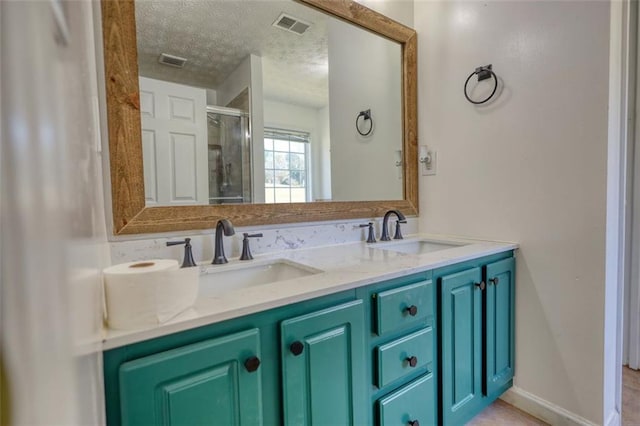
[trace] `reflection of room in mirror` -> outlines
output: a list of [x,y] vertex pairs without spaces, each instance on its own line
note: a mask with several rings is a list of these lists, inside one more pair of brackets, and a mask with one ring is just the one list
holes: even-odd
[[[403,199],[401,168],[396,166],[398,150],[402,148],[401,48],[398,44],[293,1],[246,1],[188,0],[182,1],[146,0],[135,2],[139,73],[142,78],[185,88],[184,93],[172,92],[172,99],[188,100],[193,116],[206,117],[205,133],[170,129],[166,150],[171,151],[159,160],[152,136],[158,133],[143,126],[145,186],[148,205],[247,203],[278,203],[328,201],[392,200]],[[371,109],[376,125],[372,134],[364,138],[357,133],[354,123],[358,111]],[[158,60],[162,54],[185,59],[181,65],[174,57],[168,65]],[[198,92],[198,102],[192,101],[191,91]],[[167,195],[159,197],[157,188],[163,188]],[[369,160],[361,161],[364,151]]]

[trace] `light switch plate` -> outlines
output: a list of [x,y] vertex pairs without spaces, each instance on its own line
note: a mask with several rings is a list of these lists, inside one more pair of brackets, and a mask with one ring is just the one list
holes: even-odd
[[421,175],[426,176],[435,175],[437,171],[437,152],[430,147],[425,145],[419,147],[419,156]]

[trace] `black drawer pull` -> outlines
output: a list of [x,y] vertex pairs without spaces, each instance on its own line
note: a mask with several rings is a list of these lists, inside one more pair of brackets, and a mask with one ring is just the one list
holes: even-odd
[[497,286],[499,283],[499,279],[500,278],[497,277],[489,279],[489,282]]
[[304,348],[304,344],[303,343],[299,341],[295,341],[290,345],[290,349],[291,353],[295,356],[298,356],[303,353]]
[[259,368],[260,364],[261,363],[259,358],[255,356],[249,358],[245,361],[244,365],[248,372],[254,372]]
[[485,282],[483,281],[479,282],[481,283],[475,283],[473,284],[481,290],[481,291],[485,290],[486,286]]
[[409,426],[419,426],[419,421],[417,420],[410,420],[408,423]]
[[403,310],[406,312],[410,315],[412,316],[416,316],[418,312],[418,310],[417,306],[413,305],[407,307]]
[[410,367],[416,367],[418,362],[418,361],[417,357],[413,356],[410,356],[405,359],[408,363]]

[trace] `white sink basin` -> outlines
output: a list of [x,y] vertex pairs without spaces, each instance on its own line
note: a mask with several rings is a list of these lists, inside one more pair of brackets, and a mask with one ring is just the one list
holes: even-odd
[[430,253],[466,245],[462,243],[455,243],[426,240],[412,240],[414,241],[394,242],[382,242],[378,245],[372,247],[379,249],[404,253],[413,255]]
[[323,271],[287,260],[277,259],[278,260],[240,262],[229,265],[212,265],[203,270],[200,279],[199,295],[204,297],[222,294],[230,291],[293,279],[317,274]]

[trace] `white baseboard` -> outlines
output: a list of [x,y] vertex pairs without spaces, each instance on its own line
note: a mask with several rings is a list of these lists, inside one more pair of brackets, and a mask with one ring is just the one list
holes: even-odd
[[595,424],[584,418],[563,408],[543,399],[520,388],[513,386],[499,398],[504,401],[529,414],[554,426],[596,426]]

